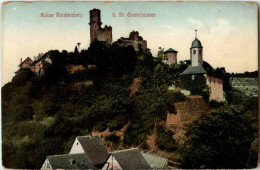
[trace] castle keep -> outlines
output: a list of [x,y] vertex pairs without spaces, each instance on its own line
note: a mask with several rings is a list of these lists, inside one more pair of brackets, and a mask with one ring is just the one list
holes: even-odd
[[103,41],[108,42],[106,43],[112,44],[112,27],[110,26],[105,25],[105,27],[103,28],[101,27],[102,23],[100,17],[100,10],[98,9],[92,9],[94,10],[90,10],[90,24],[89,22],[90,28],[90,42],[93,42],[94,40]]

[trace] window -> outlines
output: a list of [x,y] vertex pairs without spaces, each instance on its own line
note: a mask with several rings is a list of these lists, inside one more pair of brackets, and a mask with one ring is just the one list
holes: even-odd
[[199,50],[199,54],[201,55],[202,54],[202,50]]
[[193,50],[193,54],[196,54],[196,50]]
[[75,144],[78,145],[78,142]]

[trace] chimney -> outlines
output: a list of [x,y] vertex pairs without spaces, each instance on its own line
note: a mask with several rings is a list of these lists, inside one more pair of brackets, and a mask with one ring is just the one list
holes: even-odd
[[20,60],[20,63],[22,63],[22,57]]

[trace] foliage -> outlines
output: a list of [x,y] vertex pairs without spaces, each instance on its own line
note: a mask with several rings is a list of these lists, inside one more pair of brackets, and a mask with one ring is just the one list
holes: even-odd
[[[165,65],[162,60],[153,58],[151,52],[141,50],[136,53],[132,47],[122,47],[115,43],[111,45],[102,42],[94,41],[88,49],[78,50],[76,46],[74,52],[52,50],[45,53],[52,59],[52,64],[44,64],[44,75],[39,77],[34,75],[29,69],[22,69],[17,72],[12,81],[2,87],[2,141],[3,163],[6,168],[30,168],[39,169],[47,156],[68,153],[75,137],[81,135],[87,135],[93,131],[103,131],[107,129],[111,131],[117,131],[128,125],[123,141],[117,136],[109,136],[105,139],[112,142],[121,142],[127,147],[136,146],[147,148],[146,142],[148,135],[152,134],[159,122],[166,120],[167,112],[175,113],[174,103],[185,100],[185,96],[181,93],[168,90],[169,85],[181,86],[179,74],[185,70],[189,64],[187,60],[173,66]],[[206,115],[191,126],[188,134],[190,138],[183,153],[182,167],[207,168],[218,168],[217,164],[224,166],[221,168],[254,167],[257,153],[256,140],[258,136],[257,98],[245,98],[237,91],[231,90],[224,85],[225,89],[231,93],[230,103],[235,106],[223,108],[219,106],[219,110],[210,115]],[[160,149],[174,153],[179,147],[172,138],[173,133],[167,130],[162,125],[157,126],[158,134],[157,143]],[[187,84],[193,94],[207,94],[208,90],[201,84],[206,81],[201,77],[196,77],[192,84]],[[141,80],[140,87],[134,95],[130,93],[129,87],[137,76]],[[86,69],[72,74],[68,73],[67,68],[68,64],[77,65],[83,65]],[[226,76],[228,81],[228,74],[223,69],[219,69],[219,75]],[[93,83],[86,85],[88,81]],[[233,163],[238,161],[237,165]]]
[[[257,126],[251,124],[254,122],[257,124],[257,105],[253,105],[254,109],[252,109],[252,102],[244,106],[240,105],[236,105],[226,106],[208,115],[204,115],[198,120],[193,123],[190,127],[187,133],[189,139],[186,144],[187,148],[183,150],[183,160],[181,166],[183,168],[239,168],[246,167],[246,162],[248,162],[249,150],[252,142],[257,134]],[[251,163],[250,169],[254,166],[256,162]],[[250,156],[254,159],[255,159],[255,156]]]
[[105,137],[105,140],[108,141],[115,143],[119,143],[120,139],[120,137],[114,134],[110,135],[109,135]]
[[173,138],[174,133],[166,129],[167,128],[161,125],[160,124],[157,128],[157,143],[158,147],[162,150],[165,150],[169,152],[173,152],[173,151],[177,150],[178,146],[178,145]]

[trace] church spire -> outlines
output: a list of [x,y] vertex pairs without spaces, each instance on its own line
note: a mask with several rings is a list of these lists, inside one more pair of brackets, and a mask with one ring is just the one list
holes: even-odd
[[195,30],[195,39],[197,39],[197,30]]

